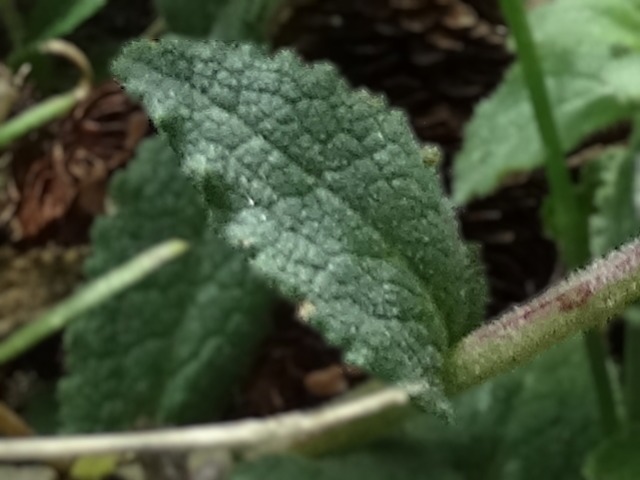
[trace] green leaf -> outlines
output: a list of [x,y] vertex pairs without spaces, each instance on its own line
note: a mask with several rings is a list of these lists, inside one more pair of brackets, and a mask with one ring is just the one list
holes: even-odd
[[129,46],[115,63],[115,71],[131,93],[140,96],[159,129],[165,132],[182,158],[183,166],[215,209],[222,190],[230,216],[224,232],[233,245],[251,252],[253,268],[276,285],[288,298],[307,301],[308,320],[322,331],[330,342],[344,348],[347,361],[364,367],[388,382],[422,382],[431,387],[422,401],[431,405],[441,401],[438,374],[442,353],[482,318],[486,288],[473,258],[461,242],[452,207],[444,197],[435,169],[422,163],[421,152],[403,113],[389,109],[381,99],[362,91],[352,92],[331,66],[323,64],[307,67],[289,51],[270,57],[261,49],[249,45],[231,46],[218,42],[200,42],[173,39],[154,44],[140,41]]
[[613,147],[608,149],[595,161],[598,172],[598,185],[595,191],[594,202],[595,211],[590,218],[590,236],[591,250],[594,256],[601,256],[618,247],[624,243],[640,235],[640,220],[636,214],[635,208],[633,204],[635,167],[634,158],[626,148],[618,147]]
[[26,24],[26,43],[32,45],[42,41],[67,35],[107,4],[106,0],[38,0],[28,16]]
[[229,0],[155,0],[156,7],[172,32],[179,34],[197,37],[205,37],[209,35],[217,18],[219,18],[220,14],[230,2]]
[[615,49],[629,49],[640,51],[640,37],[637,30],[640,25],[640,0],[557,0],[534,10],[531,14],[531,21],[534,27],[537,43],[544,48],[548,47],[590,50],[594,48]]
[[585,466],[585,477],[589,480],[635,480],[640,478],[640,458],[638,454],[640,451],[640,427],[636,426],[632,426],[629,430],[605,441],[589,456]]
[[[507,73],[504,81],[494,94],[479,104],[473,118],[466,128],[464,145],[456,158],[454,166],[454,198],[457,203],[463,203],[491,193],[510,175],[529,171],[542,165],[544,161],[545,150],[538,133],[532,109],[520,67],[516,66]],[[543,52],[542,61],[550,97],[564,150],[568,152],[591,133],[631,116],[634,106],[626,100],[631,94],[625,90],[625,98],[620,98],[615,82],[611,81],[619,72],[615,69],[615,65],[627,69],[626,65],[617,62],[612,65],[605,57],[584,52],[550,52]],[[640,89],[640,84],[635,83],[636,88]]]
[[155,0],[157,8],[167,23],[170,30],[175,33],[198,38],[209,37],[230,41],[243,40],[265,41],[267,33],[267,23],[283,0]]
[[640,105],[640,88],[638,85],[638,78],[640,78],[640,54],[626,55],[618,59],[613,60],[605,73],[605,80],[611,86],[620,102],[632,103],[637,106]]
[[[640,82],[636,81],[640,66],[640,35],[640,2],[623,0],[558,0],[536,11],[530,20],[539,45],[541,61],[563,147],[567,153],[591,134],[616,122],[629,118],[638,107],[640,98]],[[488,98],[479,104],[473,118],[467,126],[464,144],[455,161],[453,187],[456,203],[464,203],[492,192],[510,175],[526,172],[543,165],[545,150],[540,138],[520,66],[516,63],[507,73],[501,86]]]
[[67,430],[88,432],[131,428],[136,426],[195,422],[216,417],[227,404],[232,392],[252,361],[255,348],[269,329],[268,314],[273,295],[249,273],[245,257],[230,249],[207,224],[217,224],[220,214],[207,214],[195,190],[179,171],[174,155],[164,140],[154,139],[143,144],[129,168],[114,179],[110,190],[115,213],[100,219],[93,231],[93,252],[86,267],[89,277],[98,277],[109,269],[163,239],[179,237],[188,241],[192,247],[186,255],[85,317],[74,322],[66,332],[66,348],[69,373],[60,390],[63,426]]
[[248,40],[266,43],[269,39],[271,22],[278,9],[286,0],[234,0],[228,4],[215,23],[209,37],[227,41]]
[[531,363],[463,395],[455,403],[456,422],[452,425],[445,425],[425,415],[415,418],[404,435],[389,439],[360,450],[329,457],[319,461],[293,457],[268,458],[240,466],[232,476],[232,480],[272,479],[282,480],[302,478],[312,480],[335,480],[361,478],[373,480],[393,478],[399,480],[421,478],[432,480],[536,480],[543,478],[567,480],[581,480],[580,470],[586,454],[599,440],[597,403],[591,380],[587,360],[580,342],[574,339],[553,348]]

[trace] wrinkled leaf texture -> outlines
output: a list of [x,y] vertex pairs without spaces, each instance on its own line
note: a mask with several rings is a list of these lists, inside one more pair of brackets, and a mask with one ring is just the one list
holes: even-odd
[[418,382],[425,387],[421,402],[429,409],[446,410],[439,377],[441,353],[481,320],[485,299],[485,286],[476,263],[460,239],[452,207],[445,198],[435,170],[421,161],[420,149],[402,112],[391,110],[382,100],[363,91],[351,91],[332,66],[323,64],[307,67],[289,51],[270,56],[265,50],[249,45],[231,45],[220,42],[166,39],[158,43],[138,42],[128,45],[113,68],[130,93],[140,97],[158,128],[168,136],[185,169],[213,209],[223,206],[230,212],[224,235],[236,247],[251,253],[251,266],[290,299],[308,302],[309,321],[346,352],[346,361],[367,368],[384,380],[392,382]]
[[62,408],[62,424],[66,431],[93,432],[196,422],[216,418],[226,407],[233,392],[251,364],[256,347],[269,329],[268,315],[273,296],[267,288],[249,272],[246,259],[217,236],[215,227],[223,215],[216,212],[207,212],[198,194],[179,170],[175,155],[164,140],[156,138],[142,144],[128,168],[114,178],[110,190],[114,213],[99,219],[92,232],[93,250],[86,267],[87,276],[94,278],[160,241],[170,238],[183,238],[192,245],[185,256],[72,324],[66,331],[65,338],[69,374],[63,381],[59,392]]

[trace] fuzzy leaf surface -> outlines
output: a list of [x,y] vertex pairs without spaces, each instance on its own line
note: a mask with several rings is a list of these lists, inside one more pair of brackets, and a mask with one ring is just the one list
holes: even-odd
[[157,44],[138,42],[127,47],[114,68],[130,92],[141,97],[156,125],[168,135],[186,170],[214,209],[222,205],[230,212],[225,232],[232,245],[250,251],[252,266],[291,299],[308,302],[305,317],[333,343],[345,349],[347,361],[365,368],[388,382],[419,381],[428,387],[423,401],[432,405],[441,401],[439,382],[440,353],[477,323],[482,316],[486,289],[473,257],[461,241],[451,205],[445,198],[435,170],[421,161],[421,153],[404,115],[364,91],[352,91],[329,64],[306,66],[289,51],[271,57],[263,50],[250,45],[232,46],[215,41],[197,42],[170,38]]
[[66,35],[70,33],[76,28],[106,5],[106,0],[39,0],[30,12],[26,22],[26,43],[30,44],[34,44],[41,41]]
[[595,167],[598,171],[598,181],[594,196],[594,212],[590,219],[590,235],[591,251],[594,256],[601,256],[640,235],[640,220],[637,216],[633,201],[635,186],[635,165],[634,158],[627,149],[620,147],[612,147],[603,153],[601,157],[595,161]]
[[251,274],[245,258],[231,249],[211,228],[220,218],[207,212],[197,192],[181,173],[174,155],[165,140],[155,138],[143,144],[129,167],[114,179],[110,191],[116,213],[101,218],[93,230],[93,251],[86,268],[89,277],[96,277],[151,245],[168,238],[183,238],[191,243],[191,249],[185,256],[70,326],[65,337],[69,374],[62,383],[60,393],[63,425],[66,430],[86,432],[125,429],[141,425],[178,424],[215,418],[228,403],[231,393],[250,365],[255,348],[269,329],[268,314],[272,296],[265,286]]
[[[538,42],[539,54],[563,148],[567,153],[591,134],[614,123],[629,118],[640,104],[640,85],[636,75],[640,68],[640,2],[636,0],[558,0],[536,10],[531,17],[531,24]],[[510,175],[529,171],[542,165],[546,153],[538,132],[532,108],[520,65],[516,63],[507,73],[500,87],[477,107],[475,114],[466,129],[465,142],[455,161],[454,170],[454,198],[457,203],[464,203],[492,192]]]
[[629,430],[604,441],[589,457],[585,466],[585,476],[587,480],[634,480],[640,477],[640,458],[637,453],[640,452],[640,427],[636,426],[629,427]]
[[574,339],[552,349],[528,365],[481,386],[461,396],[455,403],[456,422],[452,425],[445,425],[425,415],[412,420],[406,433],[363,449],[317,460],[292,457],[269,458],[240,466],[232,476],[232,480],[282,480],[302,478],[313,480],[345,480],[355,478],[412,480],[419,477],[434,480],[536,480],[543,478],[567,480],[582,480],[581,469],[586,453],[597,444],[599,437],[597,429],[598,412],[587,361],[581,344]]

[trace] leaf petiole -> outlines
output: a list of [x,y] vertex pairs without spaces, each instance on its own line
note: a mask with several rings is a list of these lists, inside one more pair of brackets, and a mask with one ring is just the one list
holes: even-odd
[[640,240],[636,240],[615,251],[524,305],[515,308],[496,320],[477,329],[458,343],[450,353],[445,370],[445,383],[449,393],[456,393],[467,389],[503,372],[508,371],[579,331],[600,326],[606,321],[622,311],[640,295]]

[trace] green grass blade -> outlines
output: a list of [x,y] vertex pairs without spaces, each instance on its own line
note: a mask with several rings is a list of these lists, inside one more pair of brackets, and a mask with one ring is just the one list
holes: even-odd
[[185,253],[188,248],[188,244],[181,240],[169,240],[151,248],[119,267],[90,283],[79,291],[0,343],[0,365],[12,360],[49,336],[63,329],[68,323],[79,315],[109,299],[146,277],[165,264]]

